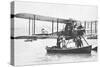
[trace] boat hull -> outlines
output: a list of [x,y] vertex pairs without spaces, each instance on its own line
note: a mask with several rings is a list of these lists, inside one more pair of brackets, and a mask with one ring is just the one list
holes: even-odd
[[48,54],[49,53],[91,53],[91,50],[92,46],[85,46],[87,47],[75,48],[68,48],[64,49],[60,48],[56,48],[48,47],[46,49]]
[[96,47],[91,50],[97,51],[98,47]]

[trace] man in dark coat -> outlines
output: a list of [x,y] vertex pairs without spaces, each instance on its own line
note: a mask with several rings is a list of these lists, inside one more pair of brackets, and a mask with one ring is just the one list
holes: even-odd
[[76,37],[74,42],[75,42],[76,47],[82,47],[83,45],[83,43],[80,37],[78,37],[80,36]]

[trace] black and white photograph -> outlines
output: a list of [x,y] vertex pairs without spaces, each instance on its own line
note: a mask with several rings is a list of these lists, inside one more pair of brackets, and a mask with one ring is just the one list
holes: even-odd
[[65,4],[48,3],[36,2],[30,2],[18,1],[14,1],[12,2],[11,3],[11,37],[10,35],[11,43],[11,65],[17,66],[30,65],[50,64],[68,63],[77,62],[97,61],[98,45],[98,28],[97,30],[98,24],[98,8],[97,6],[89,5],[83,5]]

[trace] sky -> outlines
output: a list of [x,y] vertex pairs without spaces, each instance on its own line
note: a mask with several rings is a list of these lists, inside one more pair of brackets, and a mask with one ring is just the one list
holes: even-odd
[[[45,3],[31,2],[27,2],[15,1],[15,12],[14,12],[15,14],[20,13],[27,13],[40,15],[45,16],[60,18],[67,19],[71,18],[76,20],[85,21],[93,21],[98,19],[98,14],[97,10],[98,12],[97,6],[91,6],[81,5],[77,5],[61,4]],[[15,18],[15,33],[18,35],[23,35],[21,34],[28,35],[28,20],[24,19]],[[44,28],[50,32],[51,32],[52,28],[51,30],[51,25],[53,24],[49,23],[46,23],[46,21],[36,21],[36,31],[37,33],[41,32],[41,28]],[[65,24],[60,24],[59,26],[60,30],[63,29],[64,25]],[[56,24],[55,22],[54,30],[56,31]]]

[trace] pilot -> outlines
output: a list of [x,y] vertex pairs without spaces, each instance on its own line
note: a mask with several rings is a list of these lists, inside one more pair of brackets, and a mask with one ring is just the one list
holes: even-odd
[[65,27],[65,30],[64,34],[67,35],[72,36],[72,32],[73,28],[72,23],[67,23]]

